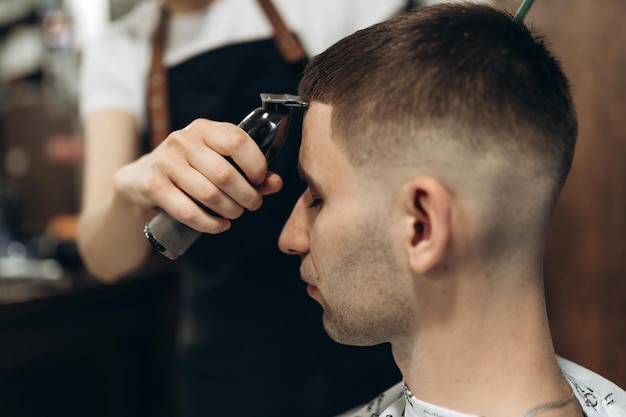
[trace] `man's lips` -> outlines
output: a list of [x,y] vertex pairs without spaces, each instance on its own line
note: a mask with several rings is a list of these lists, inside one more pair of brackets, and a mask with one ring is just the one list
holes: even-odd
[[309,284],[308,284],[306,288],[306,291],[308,295],[316,301],[320,303],[321,303],[321,295],[319,290],[316,286]]
[[316,286],[312,284],[310,278],[307,278],[307,275],[301,272],[301,280],[307,284],[306,290],[308,295],[313,298],[317,300],[319,297],[319,290]]
[[302,278],[302,281],[306,283],[308,288],[309,287],[318,288],[313,284],[311,282],[311,281],[306,279]]

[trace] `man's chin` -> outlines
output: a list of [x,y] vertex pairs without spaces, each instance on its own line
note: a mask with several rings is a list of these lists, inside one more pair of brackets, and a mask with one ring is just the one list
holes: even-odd
[[380,343],[372,342],[371,338],[367,335],[357,331],[354,329],[350,329],[329,318],[329,314],[324,309],[323,318],[323,325],[324,329],[330,338],[337,343],[350,346],[360,346],[364,347],[378,344]]

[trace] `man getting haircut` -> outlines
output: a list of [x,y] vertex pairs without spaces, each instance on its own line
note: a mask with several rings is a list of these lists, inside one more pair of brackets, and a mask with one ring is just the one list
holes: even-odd
[[361,346],[389,343],[404,380],[354,415],[359,416],[431,416],[540,417],[626,416],[626,393],[614,384],[554,353],[545,306],[542,263],[547,226],[572,163],[577,133],[576,116],[567,78],[543,39],[506,11],[468,3],[427,7],[368,28],[343,39],[312,60],[300,82],[299,94],[310,103],[304,121],[298,168],[309,186],[296,204],[278,242],[284,252],[301,256],[301,277],[307,284],[307,293],[322,305],[324,328],[336,342]]

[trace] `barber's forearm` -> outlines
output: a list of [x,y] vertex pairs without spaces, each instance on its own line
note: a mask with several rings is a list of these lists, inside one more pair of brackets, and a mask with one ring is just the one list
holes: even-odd
[[87,270],[97,278],[105,282],[113,282],[136,269],[143,264],[152,248],[145,238],[142,231],[144,223],[155,214],[154,210],[145,211],[120,197],[110,196],[83,212],[80,217],[78,227],[78,247]]

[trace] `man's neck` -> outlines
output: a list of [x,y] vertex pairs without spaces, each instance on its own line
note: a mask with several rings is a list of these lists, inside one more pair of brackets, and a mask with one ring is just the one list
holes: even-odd
[[[459,306],[463,314],[452,315],[416,332],[412,340],[392,344],[394,355],[409,389],[420,400],[460,412],[484,416],[505,417],[519,417],[536,406],[561,400],[571,394],[571,389],[560,371],[552,345],[543,297],[530,291],[521,291],[514,298],[489,300],[474,300],[471,306]],[[566,415],[572,417],[577,407],[572,403],[562,409],[545,412],[541,417]]]

